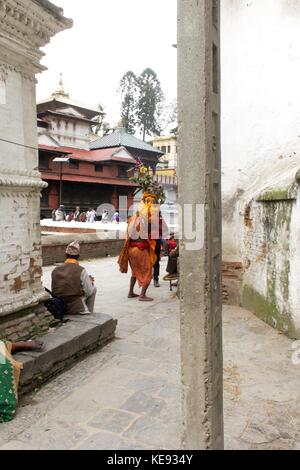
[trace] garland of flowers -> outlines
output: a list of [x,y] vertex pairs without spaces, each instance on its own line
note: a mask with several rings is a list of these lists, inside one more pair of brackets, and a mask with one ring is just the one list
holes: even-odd
[[135,166],[135,176],[129,180],[139,185],[135,193],[135,194],[141,190],[145,193],[150,193],[156,196],[157,200],[159,204],[163,204],[165,202],[166,198],[164,190],[162,186],[158,184],[158,182],[154,180],[153,170],[149,166],[148,168],[144,165],[140,159],[138,159]]

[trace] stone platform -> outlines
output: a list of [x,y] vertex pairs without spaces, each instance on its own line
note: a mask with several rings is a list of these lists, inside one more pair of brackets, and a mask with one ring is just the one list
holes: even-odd
[[43,339],[46,348],[41,352],[28,352],[20,353],[14,356],[16,360],[23,363],[23,368],[20,380],[20,395],[35,389],[75,363],[79,359],[91,352],[97,350],[102,347],[114,338],[117,322],[111,316],[98,313],[92,315],[67,317],[65,323],[54,331],[47,334]]

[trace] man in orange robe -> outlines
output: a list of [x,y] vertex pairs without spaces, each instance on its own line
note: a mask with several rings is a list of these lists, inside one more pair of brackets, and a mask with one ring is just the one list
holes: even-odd
[[[156,210],[156,196],[151,194],[144,194],[140,210],[138,213],[129,220],[128,225],[127,238],[118,262],[119,262],[121,272],[127,272],[129,262],[132,272],[128,297],[133,298],[139,297],[139,301],[153,301],[153,298],[146,296],[147,290],[152,280],[153,272],[153,267],[158,259],[155,252],[156,241],[151,239],[151,223],[154,218],[153,216]],[[134,289],[137,280],[141,290],[140,295],[134,293]]]
[[[154,300],[146,295],[147,290],[152,280],[153,267],[156,261],[155,248],[155,241],[153,240],[138,238],[132,235],[139,232],[139,224],[140,226],[139,216],[135,216],[129,223],[128,232],[129,237],[128,258],[132,273],[128,297],[130,298],[139,297],[139,301],[152,301]],[[141,286],[141,292],[139,296],[134,293],[134,288],[137,280],[140,288]]]

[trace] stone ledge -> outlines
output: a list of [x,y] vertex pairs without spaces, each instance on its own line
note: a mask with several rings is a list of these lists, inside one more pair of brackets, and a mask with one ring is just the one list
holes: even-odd
[[35,389],[70,366],[76,361],[92,351],[104,346],[107,343],[114,338],[117,324],[117,321],[108,315],[98,313],[91,316],[69,317],[69,321],[54,332],[48,334],[42,338],[45,344],[45,348],[43,352],[39,353],[35,352],[26,352],[15,355],[14,358],[18,361],[23,363],[23,369],[21,373],[19,394],[22,395]]

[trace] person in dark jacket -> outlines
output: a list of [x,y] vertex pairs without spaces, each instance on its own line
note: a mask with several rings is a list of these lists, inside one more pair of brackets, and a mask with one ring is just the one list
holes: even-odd
[[63,299],[66,305],[66,313],[70,315],[75,314],[88,314],[93,313],[97,290],[94,284],[94,280],[83,267],[79,265],[80,247],[79,243],[75,241],[68,245],[66,252],[66,260],[64,264],[55,268],[52,274],[52,292],[55,296]]

